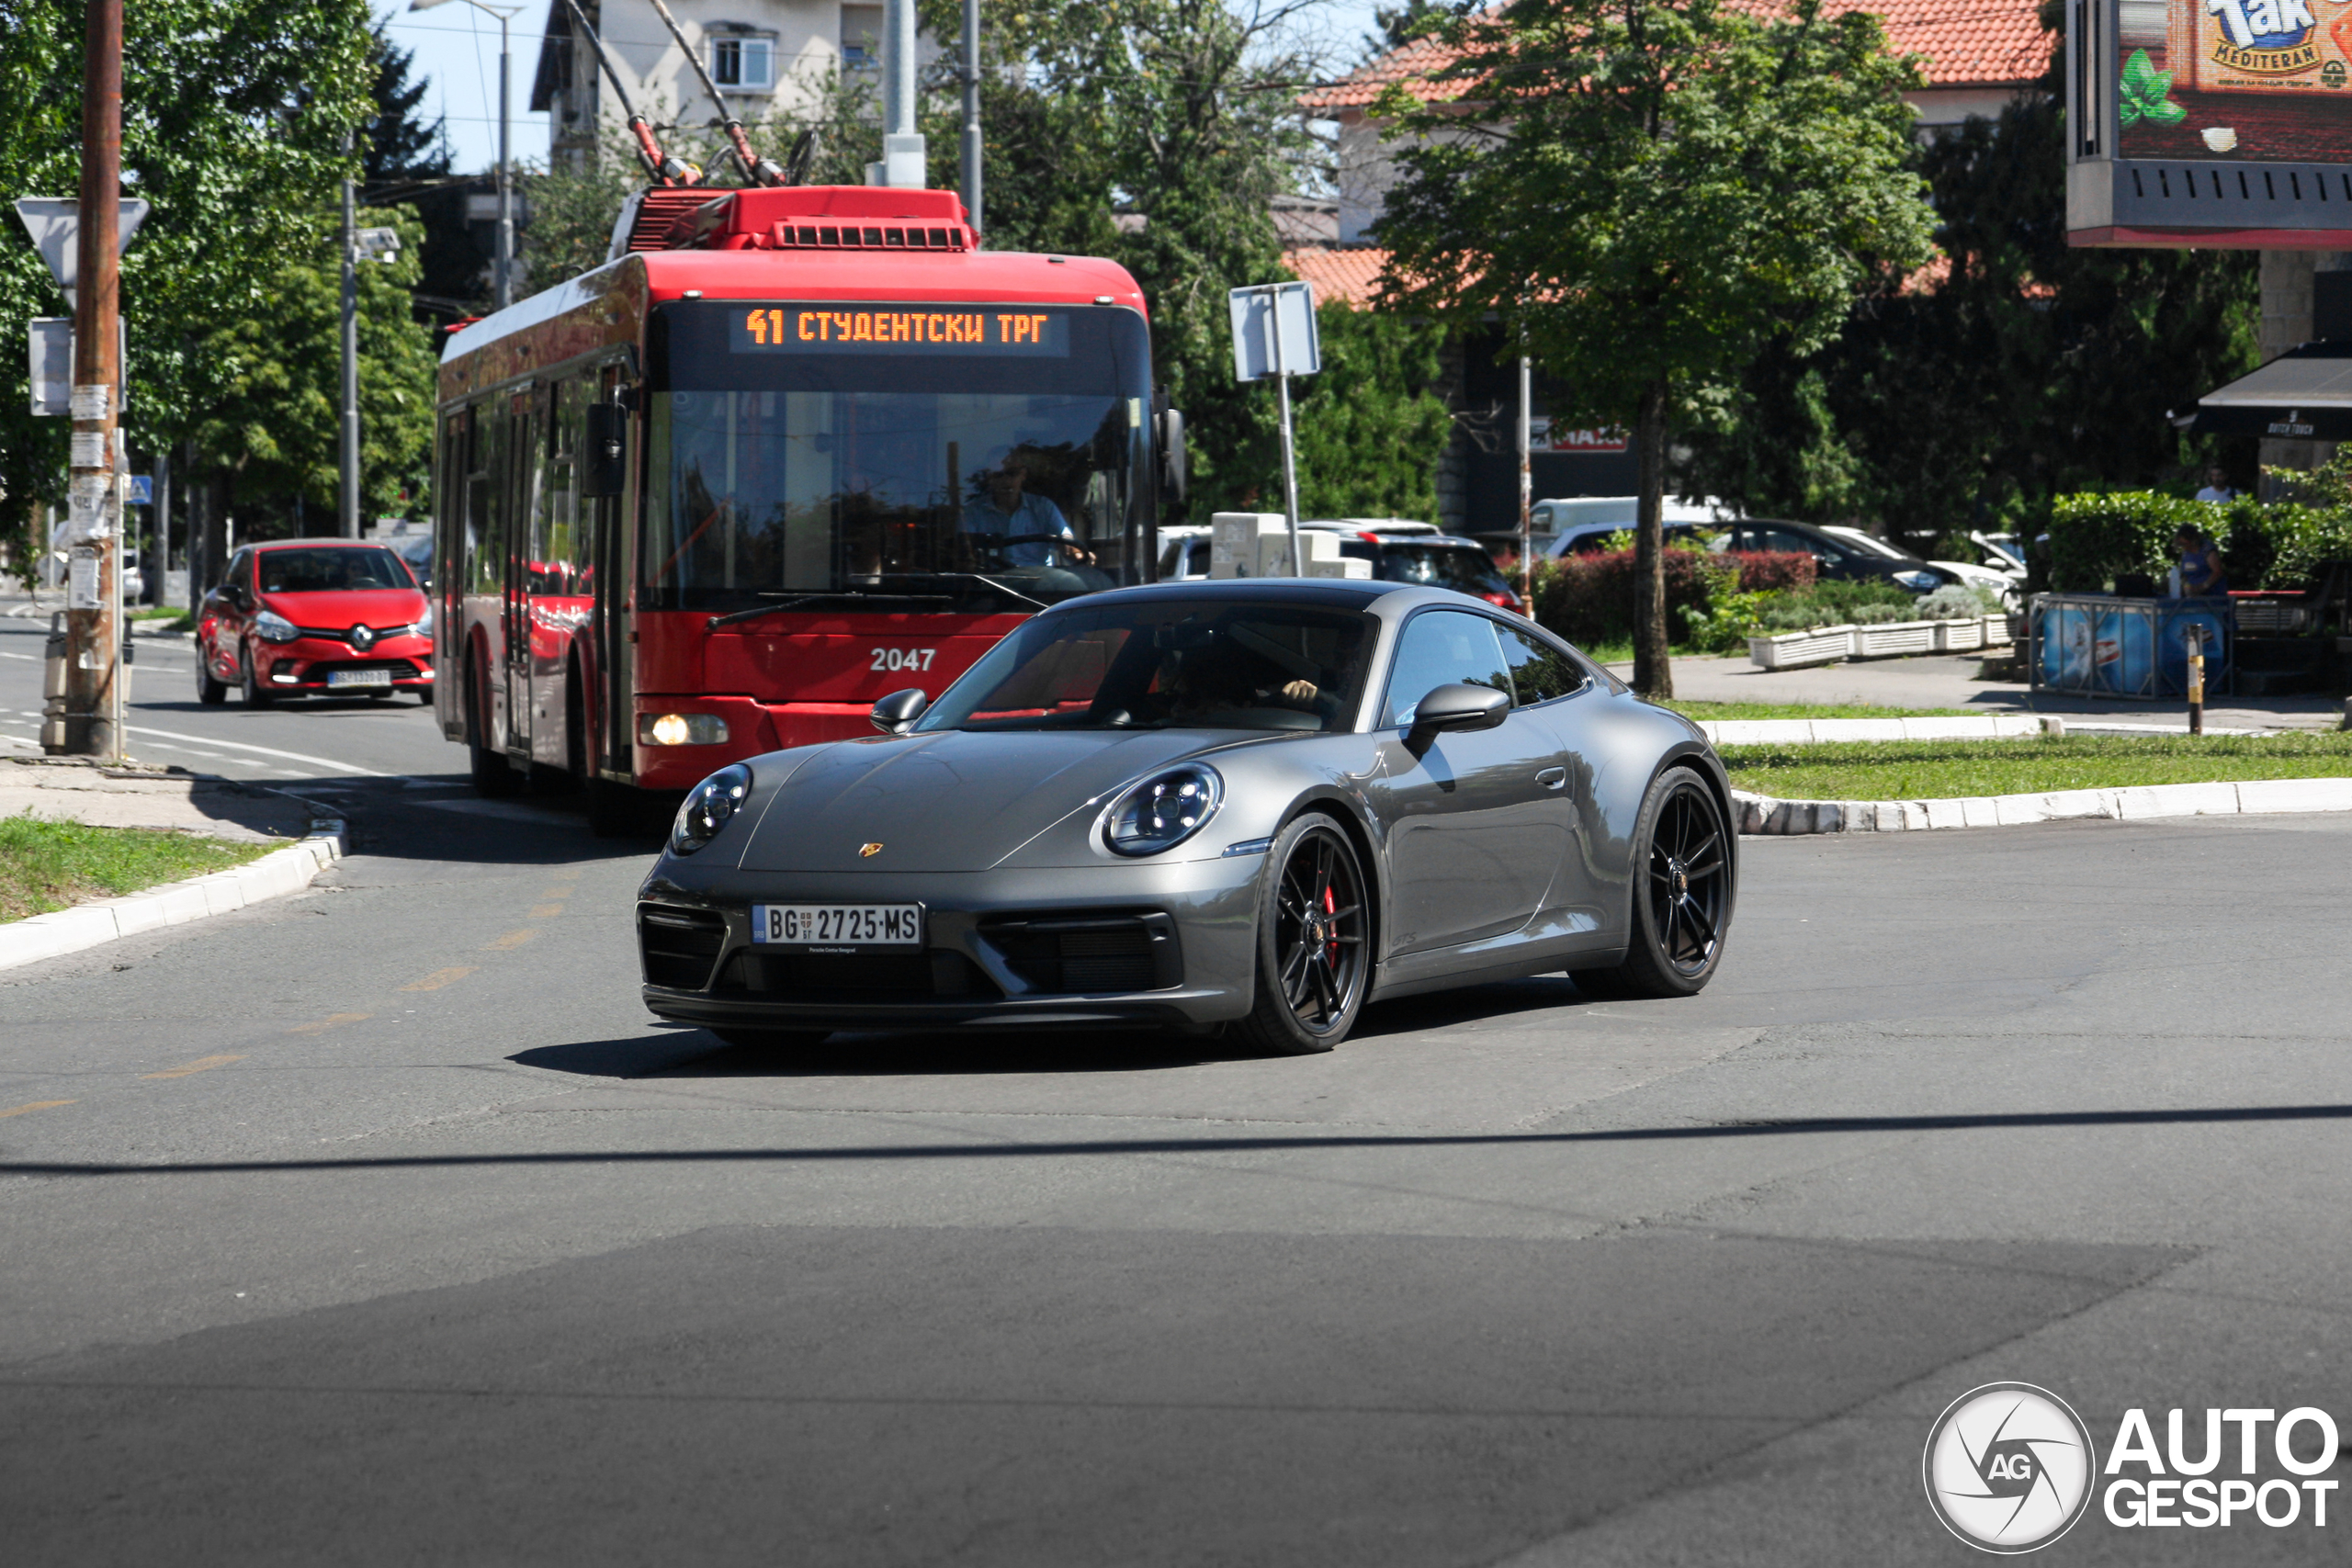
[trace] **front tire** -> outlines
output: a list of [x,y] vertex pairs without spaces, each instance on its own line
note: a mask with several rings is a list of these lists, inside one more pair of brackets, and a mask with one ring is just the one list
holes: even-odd
[[1638,821],[1628,950],[1624,961],[1613,969],[1570,972],[1581,990],[1597,998],[1677,998],[1694,995],[1709,983],[1719,964],[1735,894],[1730,832],[1721,806],[1702,778],[1691,769],[1678,767],[1666,770],[1653,784]]
[[246,707],[258,709],[271,706],[276,695],[260,682],[249,649],[241,652],[240,668],[240,681],[243,703]]
[[1269,1053],[1300,1055],[1330,1051],[1347,1036],[1360,1013],[1367,986],[1371,953],[1371,899],[1354,846],[1338,824],[1319,812],[1296,818],[1271,846],[1257,915],[1258,956],[1252,1012],[1237,1026],[1241,1037]]

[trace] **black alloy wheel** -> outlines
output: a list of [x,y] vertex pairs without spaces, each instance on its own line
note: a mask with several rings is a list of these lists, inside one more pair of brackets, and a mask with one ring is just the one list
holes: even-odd
[[199,703],[205,705],[220,705],[225,703],[229,686],[213,675],[211,666],[212,653],[209,646],[199,638],[194,645],[194,660],[196,689]]
[[1668,769],[1654,782],[1641,815],[1626,959],[1615,969],[1571,972],[1581,990],[1603,998],[1669,998],[1692,996],[1709,982],[1718,964],[1732,910],[1734,889],[1731,833],[1721,806],[1701,777],[1687,767]]
[[243,703],[249,708],[266,708],[273,705],[276,694],[261,683],[249,649],[242,649],[240,659],[240,681]]
[[1285,1054],[1311,1054],[1331,1050],[1348,1035],[1363,1006],[1370,961],[1371,906],[1360,862],[1349,837],[1329,817],[1311,813],[1295,820],[1277,838],[1268,853],[1269,874],[1261,896],[1258,921],[1259,951],[1253,1010],[1238,1027],[1242,1035],[1266,1050]]

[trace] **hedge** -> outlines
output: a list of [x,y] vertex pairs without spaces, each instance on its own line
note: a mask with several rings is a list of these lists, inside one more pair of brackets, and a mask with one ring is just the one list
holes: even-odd
[[1819,562],[1815,557],[1806,552],[1724,552],[1722,558],[1736,564],[1738,570],[1737,589],[1748,592],[1808,589],[1817,581]]
[[2183,525],[2201,529],[2216,541],[2233,587],[2302,587],[2329,559],[2352,559],[2352,520],[2338,513],[2289,503],[2261,503],[2246,498],[2224,503],[2201,502],[2150,492],[2077,493],[2055,499],[2050,528],[2051,581],[2059,592],[2101,592],[2120,575],[2138,573],[2164,582],[2177,559],[2172,539]]
[[[1581,646],[1630,640],[1634,633],[1634,551],[1623,550],[1551,558],[1539,563],[1534,582],[1534,614],[1539,623]],[[1735,593],[1811,591],[1815,583],[1818,564],[1809,553],[1704,552],[1671,547],[1664,552],[1668,628],[1671,639],[1678,642]]]

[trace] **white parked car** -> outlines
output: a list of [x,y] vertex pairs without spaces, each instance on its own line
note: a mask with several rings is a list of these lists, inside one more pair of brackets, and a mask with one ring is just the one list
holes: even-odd
[[[2024,578],[2022,569],[2013,574],[1988,567],[1937,558],[1927,563],[1950,573],[1963,584],[1986,587],[2000,595],[2005,604],[2016,605]],[[1851,526],[1824,525],[1822,530],[1883,557],[1897,559],[1913,559],[1908,552],[1864,530]]]

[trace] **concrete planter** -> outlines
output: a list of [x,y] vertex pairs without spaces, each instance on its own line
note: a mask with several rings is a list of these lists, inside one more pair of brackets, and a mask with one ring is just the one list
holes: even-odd
[[1990,615],[1983,617],[1983,646],[1989,648],[2011,646],[2015,640],[2012,628],[2015,617],[2005,615]]
[[1761,669],[1773,670],[1831,662],[1851,656],[1856,627],[1842,626],[1747,638],[1751,661]]
[[1950,620],[1934,623],[1935,650],[1941,652],[1960,652],[1974,650],[1984,646],[1984,623],[1982,618],[1973,617],[1963,620]]
[[1923,621],[1858,626],[1853,629],[1853,657],[1860,659],[1887,657],[1932,652],[1938,648],[1939,628],[1947,623]]

